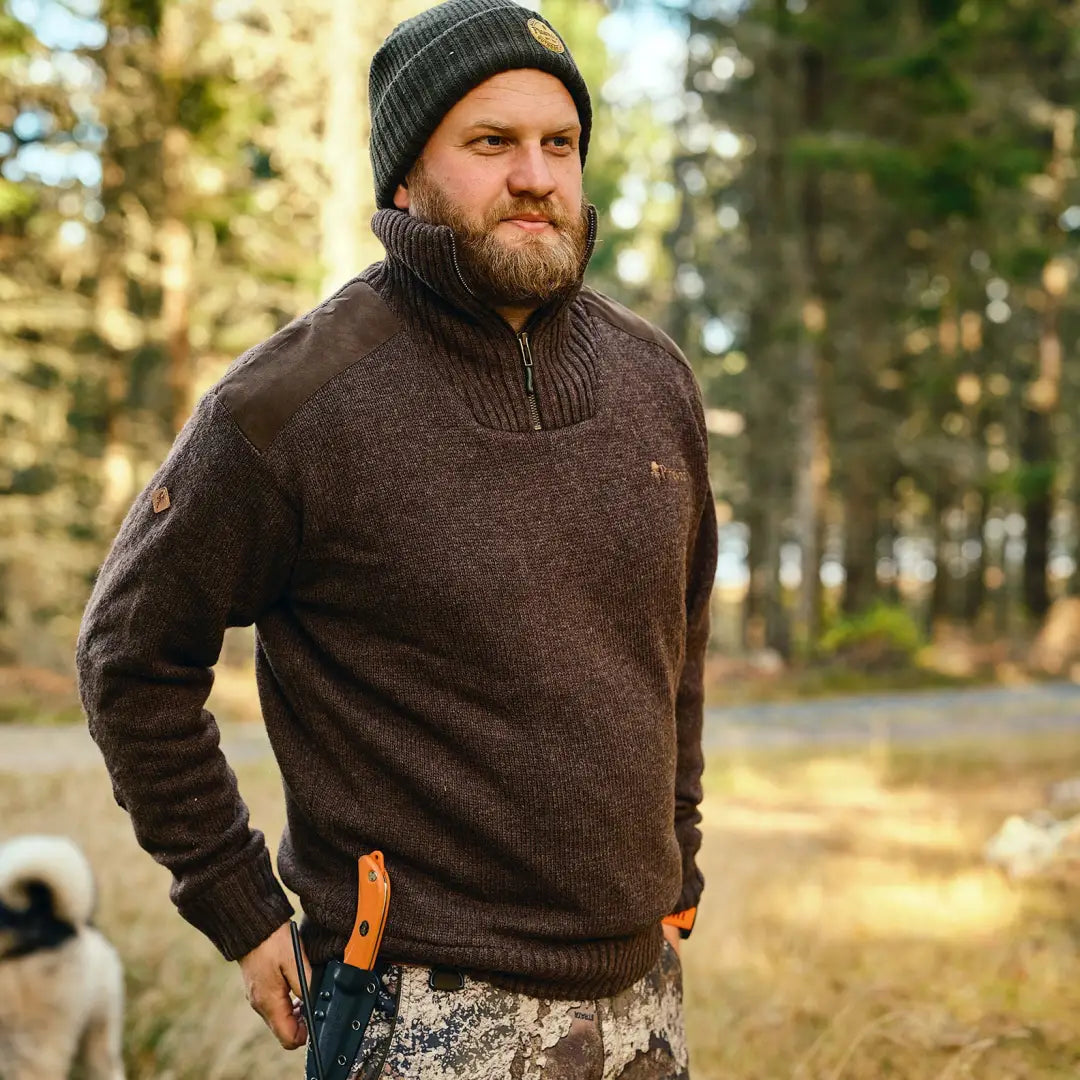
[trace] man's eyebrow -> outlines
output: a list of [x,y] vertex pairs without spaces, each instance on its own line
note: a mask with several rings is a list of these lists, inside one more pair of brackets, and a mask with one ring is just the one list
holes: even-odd
[[[480,130],[491,131],[501,134],[512,134],[515,128],[492,120],[481,119],[471,123],[466,127],[467,131]],[[580,132],[581,126],[579,122],[571,122],[545,134],[556,136]]]
[[492,130],[501,133],[507,133],[511,131],[511,128],[494,121],[481,119],[473,122],[467,126],[467,130],[479,129]]

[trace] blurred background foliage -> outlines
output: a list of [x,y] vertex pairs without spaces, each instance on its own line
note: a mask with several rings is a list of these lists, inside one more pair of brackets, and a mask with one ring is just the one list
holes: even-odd
[[[545,0],[540,9],[566,37],[593,91],[598,113],[585,183],[603,221],[589,281],[667,329],[691,358],[705,394],[722,539],[714,624],[715,654],[764,669],[882,656],[907,665],[934,645],[943,670],[998,675],[1031,665],[1062,674],[1080,653],[1077,478],[1080,307],[1076,291],[1080,206],[1076,165],[1080,5],[1062,0]],[[419,0],[318,0],[0,0],[0,662],[69,671],[75,630],[95,572],[128,505],[156,467],[200,393],[241,353],[382,255],[366,225],[374,208],[367,154],[366,63],[392,25],[428,5]]]

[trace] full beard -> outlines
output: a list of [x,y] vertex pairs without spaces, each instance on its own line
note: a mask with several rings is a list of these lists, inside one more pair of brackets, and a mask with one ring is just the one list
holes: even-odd
[[[581,278],[588,240],[589,226],[588,204],[584,197],[576,214],[569,213],[552,200],[524,197],[508,199],[476,221],[469,218],[428,180],[418,162],[409,178],[410,206],[418,219],[433,224],[449,226],[454,231],[460,267],[472,292],[494,307],[538,307],[570,291]],[[495,234],[502,220],[521,214],[539,214],[550,220],[555,235],[533,235],[526,232],[509,244]]]

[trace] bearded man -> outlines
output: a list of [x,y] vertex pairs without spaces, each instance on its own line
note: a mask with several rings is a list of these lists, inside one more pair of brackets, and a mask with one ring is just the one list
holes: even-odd
[[684,357],[663,332],[581,283],[597,229],[581,178],[593,122],[588,90],[563,40],[542,17],[507,0],[450,0],[396,27],[371,65],[371,152],[379,208],[372,225],[387,254],[319,306],[242,356],[203,398],[158,473],[130,511],[95,586],[80,633],[77,670],[90,725],[142,845],[172,871],[174,903],[242,971],[249,998],[286,1048],[305,1042],[287,923],[292,910],[219,748],[215,721],[203,708],[226,626],[255,624],[257,681],[267,730],[283,779],[287,818],[276,867],[304,905],[303,945],[315,971],[341,954],[357,909],[356,859],[378,848],[394,885],[379,966],[383,990],[350,1073],[353,1077],[685,1078],[679,947],[703,888],[698,866],[703,662],[717,547],[700,390]]

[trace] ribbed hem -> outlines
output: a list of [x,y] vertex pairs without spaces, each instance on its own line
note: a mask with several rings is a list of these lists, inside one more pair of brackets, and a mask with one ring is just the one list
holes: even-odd
[[227,960],[239,959],[257,946],[293,915],[293,908],[273,872],[268,854],[264,848],[253,862],[242,864],[230,875],[192,900],[186,901],[179,909],[182,916],[209,938]]
[[[659,923],[633,936],[552,946],[533,941],[521,946],[449,946],[415,942],[386,936],[380,951],[381,958],[389,962],[455,967],[498,988],[535,997],[574,1000],[613,996],[642,978],[657,963],[662,943],[662,933]],[[307,920],[303,928],[304,946],[313,965],[342,955],[346,938]],[[514,974],[507,973],[503,968],[513,968]]]

